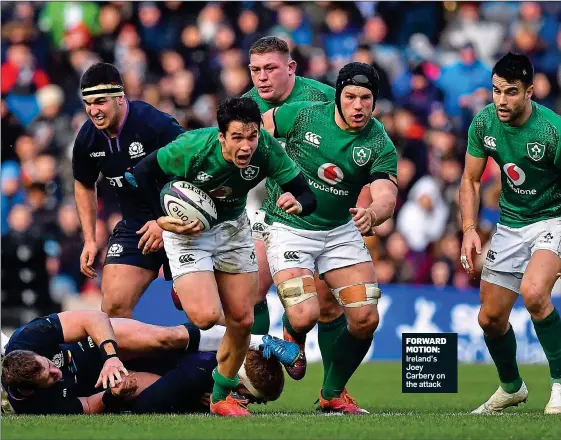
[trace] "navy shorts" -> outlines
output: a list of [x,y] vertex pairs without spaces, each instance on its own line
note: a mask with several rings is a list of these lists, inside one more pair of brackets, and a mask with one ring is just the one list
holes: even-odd
[[143,225],[129,224],[124,220],[121,220],[115,227],[109,240],[105,263],[103,264],[123,264],[147,269],[158,273],[163,264],[165,280],[170,280],[172,279],[168,261],[165,251],[162,247],[160,251],[142,255],[142,249],[137,248],[141,235],[136,233]]

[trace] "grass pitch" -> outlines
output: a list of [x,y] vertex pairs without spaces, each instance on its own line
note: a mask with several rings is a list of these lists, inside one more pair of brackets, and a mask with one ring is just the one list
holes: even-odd
[[373,414],[366,416],[324,416],[316,414],[314,402],[317,398],[322,376],[322,366],[318,364],[310,365],[305,379],[297,383],[288,379],[283,396],[275,403],[250,406],[256,417],[235,420],[204,416],[179,415],[145,416],[121,415],[36,417],[32,416],[7,416],[2,419],[2,439],[8,439],[208,439],[338,439],[469,439],[561,439],[561,416],[543,416],[543,410],[549,398],[549,372],[547,366],[529,365],[521,366],[521,373],[530,391],[528,403],[509,410],[502,416],[472,416],[468,413],[485,401],[498,387],[498,379],[493,365],[459,365],[459,392],[455,394],[401,394],[401,363],[371,363],[361,365],[347,388],[361,405]]

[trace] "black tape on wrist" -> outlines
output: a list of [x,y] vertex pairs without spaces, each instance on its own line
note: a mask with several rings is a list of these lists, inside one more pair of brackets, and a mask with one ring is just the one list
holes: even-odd
[[[118,357],[118,346],[116,342],[116,341],[108,339],[102,342],[99,347],[100,349],[103,361],[104,362],[113,357]],[[109,348],[108,345],[112,345]]]
[[109,387],[104,393],[102,397],[102,401],[105,407],[104,413],[114,413],[121,412],[126,409],[127,406],[125,401],[121,398],[117,396],[113,395]]

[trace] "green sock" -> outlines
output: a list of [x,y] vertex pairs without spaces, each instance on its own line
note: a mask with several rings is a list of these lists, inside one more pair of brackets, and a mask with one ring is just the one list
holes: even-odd
[[330,322],[318,322],[318,342],[322,358],[324,373],[323,383],[325,383],[329,370],[332,364],[335,342],[344,327],[345,329],[347,322],[344,313],[341,316]]
[[270,323],[270,319],[268,307],[266,300],[262,302],[255,305],[254,310],[254,323],[252,328],[251,333],[255,335],[264,335],[269,333]]
[[522,378],[520,377],[516,359],[516,351],[517,347],[515,335],[511,325],[509,323],[509,328],[505,334],[497,338],[491,339],[484,335],[484,339],[490,354],[496,366],[503,390],[511,394],[516,392],[522,387]]
[[300,333],[295,331],[290,323],[290,322],[286,314],[287,313],[283,313],[282,320],[284,326],[287,330],[289,334],[293,337],[296,342],[300,344],[304,343],[306,339],[306,333]]
[[332,363],[323,386],[322,393],[323,398],[328,399],[340,396],[349,380],[364,358],[370,347],[372,342],[372,338],[366,339],[359,339],[355,337],[348,331],[346,326],[340,333],[333,347],[333,358]]
[[561,318],[557,310],[554,308],[550,315],[542,320],[532,320],[537,336],[543,348],[549,364],[551,380],[553,382],[561,383]]
[[230,393],[239,383],[239,377],[237,376],[233,379],[228,378],[219,373],[217,368],[215,368],[212,373],[212,376],[214,380],[214,383],[212,395],[212,402],[215,403],[226,398]]

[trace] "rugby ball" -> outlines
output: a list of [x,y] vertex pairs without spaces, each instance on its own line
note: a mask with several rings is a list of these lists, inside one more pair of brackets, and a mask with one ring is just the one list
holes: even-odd
[[214,202],[210,196],[205,192],[191,183],[184,181],[176,180],[170,182],[165,185],[160,194],[161,207],[166,215],[185,221],[200,220],[203,226],[203,231],[211,229],[217,222],[217,211]]

